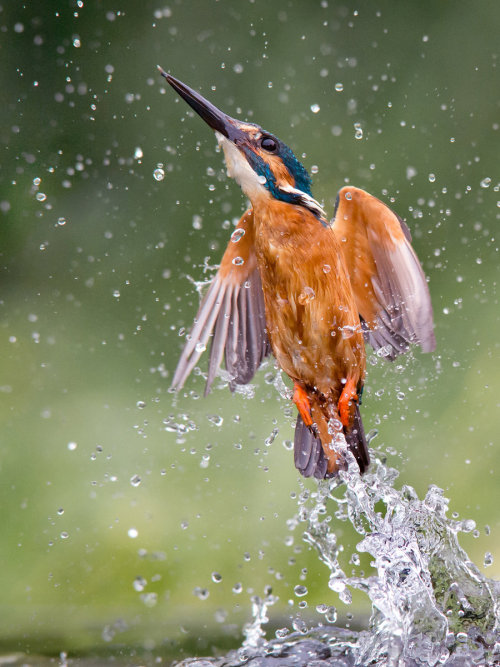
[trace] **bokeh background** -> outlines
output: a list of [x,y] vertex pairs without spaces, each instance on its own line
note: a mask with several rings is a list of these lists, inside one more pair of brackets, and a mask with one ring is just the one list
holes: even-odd
[[[314,623],[317,603],[338,606],[340,624],[365,625],[370,606],[359,594],[348,608],[327,588],[328,572],[291,526],[300,494],[315,485],[298,479],[289,449],[294,412],[275,388],[276,369],[268,362],[248,391],[232,395],[222,383],[203,399],[203,377],[192,377],[178,397],[169,392],[169,381],[199,300],[195,282],[208,280],[246,203],[237,185],[227,179],[212,133],[164,83],[155,70],[157,62],[232,115],[257,122],[288,142],[314,176],[314,193],[331,213],[338,188],[352,182],[384,200],[407,220],[429,281],[435,311],[437,350],[431,355],[416,354],[391,366],[371,359],[363,412],[366,428],[380,430],[374,444],[422,497],[430,483],[444,488],[457,517],[474,519],[478,528],[460,540],[472,560],[491,577],[499,574],[498,414],[500,387],[499,310],[499,2],[446,2],[241,1],[56,1],[44,3],[0,2],[1,103],[0,226],[0,479],[1,645],[3,650],[42,653],[127,653],[147,650],[173,657],[241,643],[241,626],[251,618],[251,598],[271,586],[280,601],[271,609],[272,625],[289,625],[297,614]],[[358,539],[344,523],[336,526],[346,569]],[[293,590],[299,583],[310,591],[299,600]]]

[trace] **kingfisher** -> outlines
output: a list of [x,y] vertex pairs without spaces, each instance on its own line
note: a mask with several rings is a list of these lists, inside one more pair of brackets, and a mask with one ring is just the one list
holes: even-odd
[[230,388],[250,382],[264,359],[271,354],[293,383],[293,400],[298,410],[294,439],[294,465],[304,477],[327,478],[346,468],[346,451],[351,450],[362,474],[369,465],[369,451],[359,409],[366,372],[365,342],[380,356],[392,360],[416,344],[426,353],[435,349],[432,308],[426,278],[412,245],[410,232],[404,221],[380,200],[355,186],[343,186],[337,195],[333,219],[329,221],[323,207],[312,195],[310,176],[289,147],[277,137],[256,124],[239,121],[227,115],[194,90],[159,67],[159,71],[174,90],[212,129],[223,151],[228,175],[237,181],[250,203],[233,231],[217,271],[203,297],[173,377],[172,389],[180,391],[210,340],[205,395],[209,392],[223,359],[230,378]]

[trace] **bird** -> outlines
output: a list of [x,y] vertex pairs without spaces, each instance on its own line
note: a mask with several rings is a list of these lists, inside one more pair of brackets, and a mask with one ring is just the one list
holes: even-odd
[[303,477],[332,478],[348,467],[349,449],[363,474],[371,461],[359,408],[366,375],[366,342],[378,355],[391,361],[417,344],[423,352],[432,352],[436,345],[430,296],[425,275],[411,243],[411,234],[405,222],[382,201],[359,188],[345,184],[337,194],[333,219],[329,220],[321,204],[312,195],[310,175],[285,142],[256,124],[238,120],[222,112],[202,95],[158,66],[158,70],[172,88],[213,130],[224,155],[228,175],[238,183],[251,204],[233,230],[219,266],[204,295],[174,373],[172,389],[179,392],[210,342],[205,394],[209,392],[223,360],[230,379],[230,388],[250,382],[265,358],[271,355],[293,383],[293,400],[298,410],[294,438],[294,464]]

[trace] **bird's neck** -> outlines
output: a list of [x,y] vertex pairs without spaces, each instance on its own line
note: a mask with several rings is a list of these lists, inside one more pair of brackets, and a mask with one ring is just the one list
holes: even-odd
[[256,244],[264,254],[269,243],[275,247],[290,244],[298,244],[307,243],[307,239],[316,236],[320,229],[324,229],[324,226],[329,224],[324,220],[320,221],[311,211],[304,207],[283,202],[272,199],[257,198],[253,203]]

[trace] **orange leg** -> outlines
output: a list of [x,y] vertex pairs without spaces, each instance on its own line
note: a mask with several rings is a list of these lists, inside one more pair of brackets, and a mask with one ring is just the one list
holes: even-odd
[[312,426],[313,422],[310,403],[306,392],[298,383],[294,382],[294,388],[293,401],[296,405],[299,412],[306,426]]
[[358,399],[355,385],[353,379],[348,379],[343,389],[338,403],[339,415],[343,426],[347,428],[351,426],[354,413],[354,406]]

